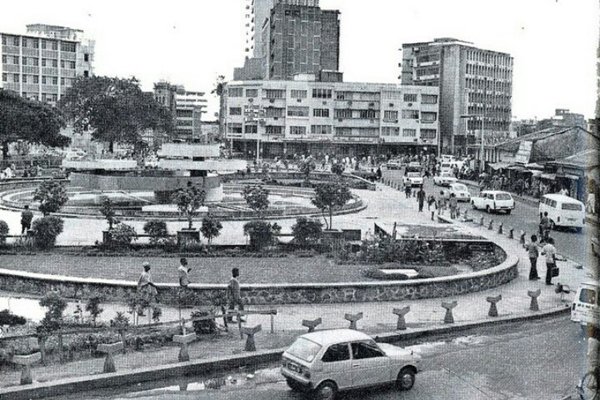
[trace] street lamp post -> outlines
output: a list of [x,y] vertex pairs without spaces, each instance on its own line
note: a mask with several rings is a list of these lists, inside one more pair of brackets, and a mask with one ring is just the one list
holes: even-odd
[[461,115],[461,118],[472,119],[477,118],[481,118],[481,122],[482,122],[481,126],[480,151],[480,172],[484,172],[484,167],[485,159],[484,154],[485,148],[484,150],[485,124],[485,114],[467,114],[465,115]]

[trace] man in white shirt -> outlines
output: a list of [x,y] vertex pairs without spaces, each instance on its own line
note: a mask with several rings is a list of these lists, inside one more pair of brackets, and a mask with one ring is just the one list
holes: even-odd
[[178,268],[178,273],[179,283],[180,287],[185,288],[190,284],[189,277],[189,273],[192,269],[187,267],[188,263],[186,258],[184,257],[180,259],[180,265]]
[[556,257],[556,249],[554,246],[554,238],[548,238],[546,243],[542,249],[541,254],[545,256],[546,260],[546,268],[547,266],[545,280],[546,285],[552,285],[552,271],[556,266],[555,255]]

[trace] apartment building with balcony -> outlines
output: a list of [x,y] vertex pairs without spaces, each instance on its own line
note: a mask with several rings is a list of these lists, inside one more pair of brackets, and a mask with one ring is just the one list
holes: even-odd
[[510,130],[511,116],[513,59],[509,54],[475,47],[472,43],[450,38],[440,38],[430,42],[408,43],[402,45],[401,81],[402,85],[413,85],[438,87],[440,95],[440,128],[442,152],[465,154],[470,148],[471,152],[479,148],[483,130],[485,145],[492,145],[508,138]]
[[255,155],[258,140],[263,157],[271,157],[298,154],[335,154],[339,156],[379,154],[396,154],[402,152],[425,152],[437,153],[439,130],[438,116],[439,108],[439,92],[437,87],[413,86],[402,86],[391,84],[344,82],[319,82],[309,75],[290,81],[232,81],[226,84],[222,95],[220,119],[221,129],[232,150],[242,152],[248,156]]
[[17,34],[0,32],[1,45],[0,50],[1,59],[0,66],[0,88],[14,91],[27,98],[43,101],[54,104],[62,97],[78,76],[89,76],[93,74],[94,49],[95,42],[86,38],[82,30],[65,27],[41,24],[27,25],[27,31],[23,34]]

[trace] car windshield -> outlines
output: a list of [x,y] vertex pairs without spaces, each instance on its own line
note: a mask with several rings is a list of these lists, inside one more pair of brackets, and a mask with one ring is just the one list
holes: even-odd
[[576,203],[563,203],[561,208],[564,210],[570,210],[577,211],[581,211],[582,208],[580,204]]
[[286,351],[288,353],[307,362],[312,362],[320,350],[322,346],[314,342],[307,339],[301,337],[296,340]]
[[420,177],[420,173],[418,172],[407,172],[406,176],[407,175],[409,177]]
[[510,194],[506,193],[499,193],[497,194],[496,195],[496,200],[511,200],[512,198]]
[[465,185],[461,184],[455,184],[453,187],[454,190],[459,191],[467,191],[467,187]]

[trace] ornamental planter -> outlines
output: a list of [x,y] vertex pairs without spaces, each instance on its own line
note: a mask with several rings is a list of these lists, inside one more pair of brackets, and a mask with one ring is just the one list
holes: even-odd
[[196,229],[182,229],[184,230],[177,231],[177,245],[180,246],[183,244],[193,242],[200,242],[200,232]]

